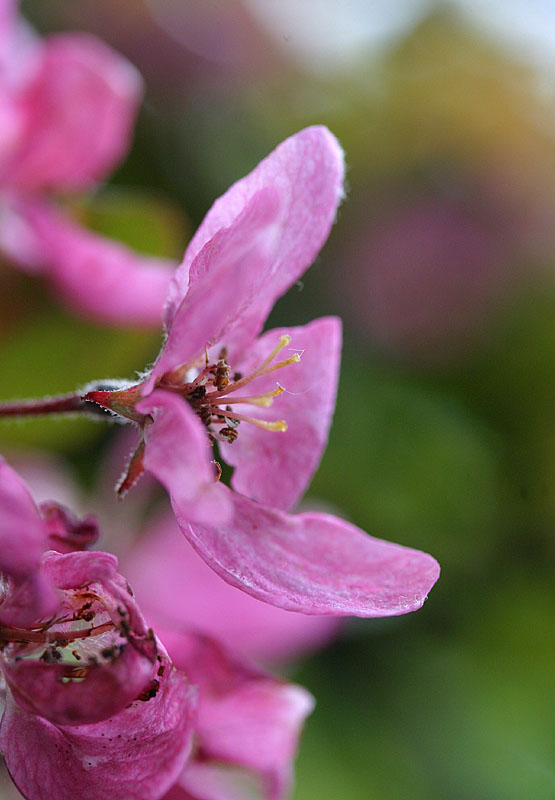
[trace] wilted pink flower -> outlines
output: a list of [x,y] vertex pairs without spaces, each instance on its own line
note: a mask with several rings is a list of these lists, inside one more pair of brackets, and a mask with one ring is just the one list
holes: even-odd
[[0,229],[0,250],[24,269],[45,274],[72,308],[110,323],[158,324],[172,268],[167,261],[137,255],[122,245],[85,230],[61,216],[49,203],[51,193],[90,190],[111,171],[127,150],[141,94],[141,78],[131,64],[95,37],[81,33],[53,35],[40,40],[17,15],[17,3],[12,0],[0,0]]
[[[88,541],[93,521],[85,522],[82,531],[78,523],[50,502],[44,520],[22,480],[3,460],[0,465],[0,669],[7,686],[6,704],[0,727],[0,747],[13,780],[25,796],[37,800],[55,797],[70,800],[76,796],[159,799],[181,773],[190,751],[197,694],[183,673],[173,667],[163,647],[146,624],[123,577],[117,573],[117,559],[108,553],[73,550],[85,530]],[[64,554],[51,549],[52,541],[63,543]]]
[[[337,615],[384,616],[405,613],[420,607],[438,575],[438,563],[425,554],[371,538],[355,527],[327,514],[286,515],[304,492],[317,466],[326,443],[335,400],[340,348],[340,322],[334,318],[323,318],[303,327],[275,330],[259,335],[272,304],[305,272],[328,236],[343,190],[343,154],[335,138],[323,127],[311,127],[289,138],[215,203],[191,242],[171,284],[165,312],[167,338],[152,371],[142,384],[110,391],[93,388],[85,397],[132,421],[141,428],[141,439],[120,489],[127,490],[146,467],[167,487],[177,520],[196,551],[222,577],[256,597],[290,610]],[[222,456],[235,468],[231,481],[235,494],[216,481],[209,443],[217,440]],[[279,395],[280,420],[268,408]]]
[[[0,464],[0,534],[2,547],[0,613],[10,601],[14,575],[30,582],[36,573],[43,575],[42,608],[23,617],[0,618],[0,669],[8,688],[5,711],[0,726],[0,746],[15,784],[31,800],[109,797],[122,800],[187,797],[205,800],[236,796],[243,780],[255,782],[266,800],[281,800],[289,789],[300,729],[314,702],[304,689],[288,684],[246,664],[207,637],[184,627],[164,633],[176,671],[164,648],[145,623],[126,581],[117,572],[117,559],[108,553],[75,551],[72,546],[91,537],[92,517],[80,523],[53,502],[43,503],[40,513],[21,478],[2,460]],[[66,555],[48,549],[54,539],[63,543]],[[192,737],[196,746],[189,761]]]

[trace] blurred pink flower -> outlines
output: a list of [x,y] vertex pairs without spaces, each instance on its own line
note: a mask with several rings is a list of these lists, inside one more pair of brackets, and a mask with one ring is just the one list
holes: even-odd
[[362,331],[387,350],[407,358],[439,363],[473,347],[503,309],[510,303],[525,280],[530,282],[540,279],[539,258],[532,255],[531,239],[536,232],[536,245],[540,250],[541,228],[539,221],[541,203],[518,205],[514,197],[495,197],[495,190],[501,192],[492,176],[486,175],[472,187],[472,200],[442,195],[404,197],[400,205],[383,209],[370,225],[363,221],[355,228],[341,257],[352,265],[348,275],[337,288],[348,303],[349,313]]
[[80,33],[53,35],[40,40],[17,15],[17,2],[0,0],[0,248],[5,254],[25,270],[45,274],[71,308],[107,322],[158,325],[173,265],[164,260],[138,255],[122,245],[85,230],[61,216],[49,203],[50,194],[90,190],[113,169],[128,149],[142,89],[140,76],[129,62],[91,35]]
[[199,707],[195,732],[197,748],[174,787],[163,800],[247,800],[254,796],[266,800],[281,800],[288,795],[292,782],[292,766],[304,720],[314,707],[313,697],[300,687],[275,678],[241,661],[214,641],[198,635],[175,633],[169,635],[168,646],[172,659],[199,688]]
[[[339,144],[325,127],[312,127],[289,138],[214,204],[188,247],[183,261],[171,283],[164,316],[167,336],[154,367],[143,383],[116,390],[90,390],[84,397],[138,424],[142,435],[120,489],[128,490],[146,468],[167,488],[180,528],[200,555],[224,579],[257,598],[289,610],[315,614],[387,616],[419,609],[438,576],[438,564],[428,555],[374,539],[353,526],[326,514],[305,514],[292,517],[283,512],[296,505],[316,469],[327,440],[335,400],[340,350],[340,322],[334,318],[320,319],[304,327],[260,333],[272,305],[309,267],[329,234],[343,190],[344,162]],[[218,441],[223,457],[235,468],[231,481],[235,494],[215,481],[209,441]],[[266,409],[278,395],[288,421],[275,420]],[[292,342],[293,354],[280,362],[275,359]],[[283,369],[283,386],[275,383],[273,372]],[[207,352],[217,346],[215,358]]]

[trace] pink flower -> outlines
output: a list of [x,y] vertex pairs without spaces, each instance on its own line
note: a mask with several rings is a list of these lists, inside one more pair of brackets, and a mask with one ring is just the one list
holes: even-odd
[[[180,528],[199,554],[223,579],[262,600],[292,610],[315,614],[389,616],[419,609],[439,574],[438,564],[426,554],[371,538],[355,527],[327,514],[287,515],[309,484],[326,444],[336,393],[341,333],[338,319],[324,318],[302,327],[260,332],[273,303],[304,273],[327,238],[343,191],[343,154],[335,138],[324,127],[313,127],[290,137],[215,203],[192,240],[170,286],[165,315],[167,337],[153,369],[143,383],[110,391],[93,389],[84,397],[138,424],[142,437],[119,490],[128,490],[146,467],[167,488]],[[215,465],[208,444],[217,441],[221,455],[235,468],[230,482],[235,493],[215,481]],[[283,419],[277,419],[269,407],[277,397]]]
[[[69,800],[76,796],[150,800],[165,796],[204,799],[229,797],[239,777],[258,782],[262,798],[281,800],[290,788],[293,761],[303,721],[314,705],[307,691],[277,679],[245,663],[206,637],[184,627],[165,631],[172,660],[144,620],[125,580],[117,572],[117,560],[110,553],[73,551],[70,546],[93,528],[91,517],[80,524],[52,502],[45,503],[46,520],[35,506],[24,482],[3,460],[0,464],[0,528],[2,561],[0,565],[0,670],[9,690],[0,729],[0,747],[15,783],[24,795],[34,800],[56,797]],[[42,599],[48,601],[48,619],[45,606],[7,623],[1,613],[10,601],[14,574],[30,580],[39,572],[44,580]],[[71,552],[43,551],[56,538]],[[196,748],[189,759],[193,735]]]
[[[123,577],[117,573],[117,559],[108,553],[75,551],[62,553],[47,549],[54,539],[70,550],[82,533],[77,523],[49,502],[46,521],[41,515],[21,478],[2,460],[0,468],[0,669],[8,688],[5,711],[0,726],[0,747],[11,775],[22,794],[34,800],[82,797],[159,798],[176,781],[190,752],[197,695],[184,675],[173,667],[164,648],[148,628]],[[90,520],[83,525],[88,532],[92,524]]]
[[[230,648],[239,655],[266,666],[293,660],[327,643],[339,630],[342,621],[335,617],[309,615],[287,611],[260,601],[221,580],[196,553],[182,535],[168,503],[159,506],[155,478],[145,476],[141,483],[141,491],[131,495],[124,504],[118,503],[117,515],[114,507],[113,484],[121,469],[121,460],[128,452],[133,439],[133,430],[123,429],[99,469],[100,485],[96,485],[84,504],[70,477],[53,457],[38,454],[12,459],[12,463],[29,484],[35,498],[63,497],[74,506],[94,507],[102,522],[105,549],[117,552],[121,570],[133,588],[136,599],[148,623],[163,641],[175,630],[198,630]],[[157,513],[144,519],[146,510],[156,500]],[[60,506],[44,501],[40,506],[44,518],[46,510]],[[49,522],[51,517],[56,518],[53,511],[49,511]]]
[[122,245],[92,233],[63,218],[47,200],[51,193],[90,190],[112,170],[128,149],[142,87],[138,72],[123,58],[95,37],[81,33],[53,35],[40,41],[17,15],[15,1],[0,0],[0,194],[0,249],[24,269],[45,274],[71,308],[107,322],[158,325],[172,267],[167,261],[137,255]]

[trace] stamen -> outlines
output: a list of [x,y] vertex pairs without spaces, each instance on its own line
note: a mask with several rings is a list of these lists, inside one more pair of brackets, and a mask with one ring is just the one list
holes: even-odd
[[269,421],[257,418],[247,416],[231,411],[225,411],[217,409],[214,413],[218,416],[237,420],[241,422],[246,422],[269,431],[284,432],[287,430],[287,423],[283,420]]
[[[225,399],[225,404],[248,404],[263,407],[267,407],[271,406],[273,402],[273,398],[278,396],[284,392],[283,387],[279,387],[274,390],[257,395],[237,398]],[[216,405],[224,401],[220,398],[216,398],[213,405]],[[209,401],[212,402],[212,393],[206,396]]]
[[0,627],[0,642],[8,642],[29,643],[34,642],[47,644],[59,642],[68,642],[99,635],[100,634],[115,629],[113,622],[107,622],[95,627],[80,629],[72,631],[49,631],[47,632]]
[[291,337],[287,334],[285,334],[280,337],[278,344],[271,352],[268,356],[259,366],[255,371],[256,374],[261,368],[262,369],[272,362],[276,355],[287,346],[291,341]]
[[214,393],[211,397],[222,397],[234,392],[246,385],[255,379],[287,366],[291,364],[300,362],[301,358],[298,352],[286,359],[269,366],[274,357],[291,341],[291,337],[285,335],[280,338],[280,343],[272,352],[253,372],[237,381],[230,384],[222,391]]

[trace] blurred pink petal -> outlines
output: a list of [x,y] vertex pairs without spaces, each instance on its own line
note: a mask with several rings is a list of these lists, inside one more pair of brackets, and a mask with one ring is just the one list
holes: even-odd
[[76,517],[68,509],[52,500],[40,503],[40,513],[48,534],[49,548],[53,549],[60,553],[70,552],[76,550],[82,550],[95,543],[99,536],[98,524],[95,517],[90,514],[82,520]]
[[[341,344],[341,322],[336,318],[322,318],[303,327],[272,330],[263,334],[249,349],[245,358],[237,363],[241,374],[250,374],[279,340],[282,334],[289,334],[292,342],[283,355],[290,355],[290,351],[300,352],[300,363],[290,367],[279,381],[285,390],[276,402],[275,407],[257,409],[251,416],[269,420],[275,419],[277,412],[287,423],[287,430],[273,435],[255,425],[245,425],[234,444],[221,443],[220,450],[225,461],[235,468],[231,481],[232,487],[237,491],[262,503],[286,510],[293,508],[301,498],[318,466],[327,442],[336,396]],[[256,380],[256,394],[275,389],[277,375],[273,373]]]
[[82,189],[100,180],[116,165],[128,148],[142,89],[140,76],[130,63],[98,39],[87,34],[75,33],[52,36],[44,40],[33,74],[18,99],[24,115],[24,125],[18,145],[3,179],[4,183],[16,187],[21,191],[53,189]]
[[123,560],[122,570],[129,580],[145,616],[171,650],[171,632],[188,628],[202,631],[246,657],[265,663],[292,659],[323,644],[338,631],[339,620],[333,617],[313,616],[287,611],[259,601],[222,580],[195,552],[181,534],[173,514],[164,514],[158,521],[150,525],[139,542]]
[[[225,794],[213,793],[215,778],[214,769],[223,764],[242,768],[260,780],[263,797],[269,800],[281,800],[289,789],[292,779],[292,763],[296,753],[299,735],[306,716],[313,710],[314,702],[309,693],[302,688],[274,678],[240,661],[214,642],[204,637],[192,635],[182,635],[173,639],[171,653],[177,664],[199,688],[199,705],[196,732],[198,747],[196,756],[180,778],[179,784],[194,797],[205,800],[229,797]],[[218,783],[225,781],[225,773],[219,772]]]
[[313,614],[353,615],[363,617],[395,616],[419,609],[439,576],[439,566],[432,557],[422,552],[373,538],[354,526],[335,517],[320,513],[306,513],[293,516],[258,504],[226,490],[233,505],[233,515],[230,522],[210,525],[193,523],[174,506],[174,511],[184,533],[200,555],[221,577],[255,597],[283,608]]
[[47,543],[47,534],[37,508],[25,483],[13,469],[0,457],[0,571],[14,575],[29,575],[39,568],[41,557]]
[[171,261],[139,254],[122,244],[89,231],[65,219],[52,208],[37,202],[25,204],[22,208],[22,215],[35,242],[35,250],[39,252],[43,271],[49,278],[62,299],[77,312],[106,323],[124,326],[130,324],[156,326],[160,321],[170,279],[175,266]]

